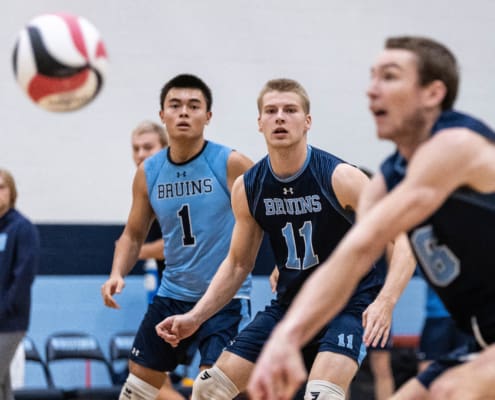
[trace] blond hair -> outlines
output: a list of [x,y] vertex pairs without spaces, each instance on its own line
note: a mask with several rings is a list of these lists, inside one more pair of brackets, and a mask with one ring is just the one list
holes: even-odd
[[10,206],[11,208],[15,207],[15,205],[17,198],[17,191],[15,181],[12,174],[7,170],[2,168],[0,168],[0,175],[4,180],[10,190]]
[[166,130],[163,126],[158,124],[151,121],[145,120],[138,124],[136,128],[132,132],[132,137],[138,136],[142,134],[150,132],[155,133],[158,135],[160,143],[164,147],[168,146],[168,136]]
[[260,93],[257,100],[258,110],[261,114],[262,107],[263,97],[266,93],[274,91],[283,92],[292,92],[298,94],[302,101],[303,110],[308,115],[310,111],[310,102],[309,97],[306,91],[302,85],[298,82],[291,79],[281,78],[279,79],[274,79],[270,80],[265,84]]

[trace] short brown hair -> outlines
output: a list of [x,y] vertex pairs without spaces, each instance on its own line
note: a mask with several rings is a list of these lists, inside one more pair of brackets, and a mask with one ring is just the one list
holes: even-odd
[[10,206],[11,208],[15,207],[15,205],[17,197],[17,191],[15,181],[12,174],[7,170],[2,168],[0,168],[0,176],[2,176],[5,182],[9,188],[10,190]]
[[402,49],[410,51],[416,55],[418,62],[418,73],[420,84],[424,86],[436,80],[440,80],[445,84],[447,91],[441,105],[443,110],[447,110],[452,108],[457,96],[459,81],[459,71],[456,59],[452,52],[444,45],[429,38],[413,36],[403,36],[399,37],[391,37],[386,40],[385,49]]
[[291,79],[281,78],[279,79],[274,79],[270,80],[265,84],[260,93],[257,100],[258,110],[261,114],[263,96],[267,93],[272,91],[287,92],[293,92],[300,96],[303,104],[303,109],[306,114],[309,114],[310,110],[310,102],[309,97],[306,91],[302,85],[296,81]]
[[158,124],[151,121],[141,121],[137,126],[132,132],[132,137],[140,135],[144,133],[152,132],[157,134],[162,147],[168,146],[168,136],[166,130],[163,126]]

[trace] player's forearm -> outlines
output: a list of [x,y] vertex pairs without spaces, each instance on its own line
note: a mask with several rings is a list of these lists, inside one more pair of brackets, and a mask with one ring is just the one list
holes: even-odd
[[358,283],[371,267],[372,263],[383,252],[383,248],[378,241],[373,241],[373,233],[362,235],[366,232],[359,232],[351,230],[334,252],[310,277],[296,297],[282,323],[281,331],[288,336],[290,341],[301,347],[306,343],[330,320],[337,315],[349,300]]
[[406,234],[401,234],[396,240],[394,244],[384,285],[377,296],[377,300],[385,300],[394,306],[397,302],[411,278],[414,272],[416,265],[416,261],[411,249]]
[[124,277],[128,275],[138,260],[138,256],[142,243],[137,240],[132,240],[122,235],[116,243],[115,248],[112,266],[111,275],[114,275]]
[[208,319],[228,304],[235,295],[250,272],[249,270],[239,266],[235,267],[227,260],[224,261],[211,282],[206,292],[201,299],[191,311],[194,317],[201,323]]

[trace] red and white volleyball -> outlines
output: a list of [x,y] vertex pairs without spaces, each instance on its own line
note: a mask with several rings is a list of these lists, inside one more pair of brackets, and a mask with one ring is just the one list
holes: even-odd
[[13,56],[14,73],[18,83],[25,92],[36,104],[49,111],[62,112],[76,110],[84,106],[94,99],[101,90],[105,80],[108,60],[106,50],[98,31],[88,20],[79,16],[59,13],[42,15],[32,19],[24,29],[20,32],[15,45]]

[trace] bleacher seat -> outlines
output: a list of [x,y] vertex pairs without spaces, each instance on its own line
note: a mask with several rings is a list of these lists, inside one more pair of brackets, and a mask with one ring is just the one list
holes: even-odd
[[37,364],[40,368],[44,377],[46,385],[45,387],[31,387],[27,386],[19,389],[14,390],[14,395],[16,400],[57,400],[64,399],[64,393],[62,390],[55,388],[49,368],[41,356],[34,342],[30,337],[26,336],[23,340],[24,351],[26,362]]
[[64,332],[60,333],[55,333],[49,336],[46,341],[46,362],[54,380],[54,384],[57,385],[56,377],[52,370],[53,364],[62,361],[70,361],[75,362],[79,361],[101,364],[108,375],[107,384],[98,386],[78,385],[64,390],[66,399],[90,400],[114,400],[118,398],[120,391],[120,385],[116,386],[113,382],[113,370],[110,363],[105,356],[100,345],[95,337],[86,333],[78,332]]

